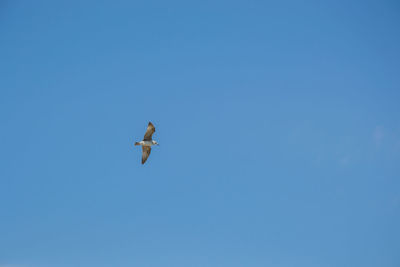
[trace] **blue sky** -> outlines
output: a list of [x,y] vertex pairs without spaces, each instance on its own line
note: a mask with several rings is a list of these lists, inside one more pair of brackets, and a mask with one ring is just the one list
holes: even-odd
[[[400,266],[400,49],[400,6],[397,1],[288,1],[2,1],[0,5],[0,217],[0,267],[120,266],[223,267],[275,267]],[[141,151],[132,144],[143,137],[148,121],[152,121],[157,130],[153,138],[159,142],[145,165],[140,165]]]

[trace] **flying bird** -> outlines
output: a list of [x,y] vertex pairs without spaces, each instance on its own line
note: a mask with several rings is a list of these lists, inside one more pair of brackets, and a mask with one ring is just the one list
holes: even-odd
[[142,141],[138,142],[135,142],[134,146],[141,145],[142,147],[142,164],[144,164],[149,156],[151,152],[151,146],[156,145],[160,145],[154,140],[152,140],[152,136],[155,131],[155,129],[154,125],[150,122],[149,121],[148,126],[146,132]]

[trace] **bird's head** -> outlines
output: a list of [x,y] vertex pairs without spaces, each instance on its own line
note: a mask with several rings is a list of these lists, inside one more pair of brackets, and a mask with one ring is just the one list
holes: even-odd
[[154,145],[159,145],[159,143],[153,140],[152,141]]

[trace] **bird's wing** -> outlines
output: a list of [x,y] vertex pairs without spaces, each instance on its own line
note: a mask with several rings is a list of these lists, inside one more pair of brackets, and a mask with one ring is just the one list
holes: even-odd
[[144,136],[144,140],[143,138],[144,141],[148,141],[152,140],[152,136],[155,131],[155,129],[154,125],[150,122],[149,122],[146,132]]
[[151,147],[149,146],[142,146],[142,164],[144,164],[149,156],[151,152]]

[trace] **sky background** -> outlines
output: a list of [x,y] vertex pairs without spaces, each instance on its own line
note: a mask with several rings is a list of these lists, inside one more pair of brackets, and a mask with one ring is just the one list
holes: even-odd
[[[180,267],[338,267],[400,267],[400,4],[396,1],[233,1],[2,1],[0,6],[0,267],[128,266],[149,267],[163,266]],[[141,165],[141,149],[132,144],[142,139],[149,120],[157,127],[153,138],[161,144],[153,150],[145,165]]]

